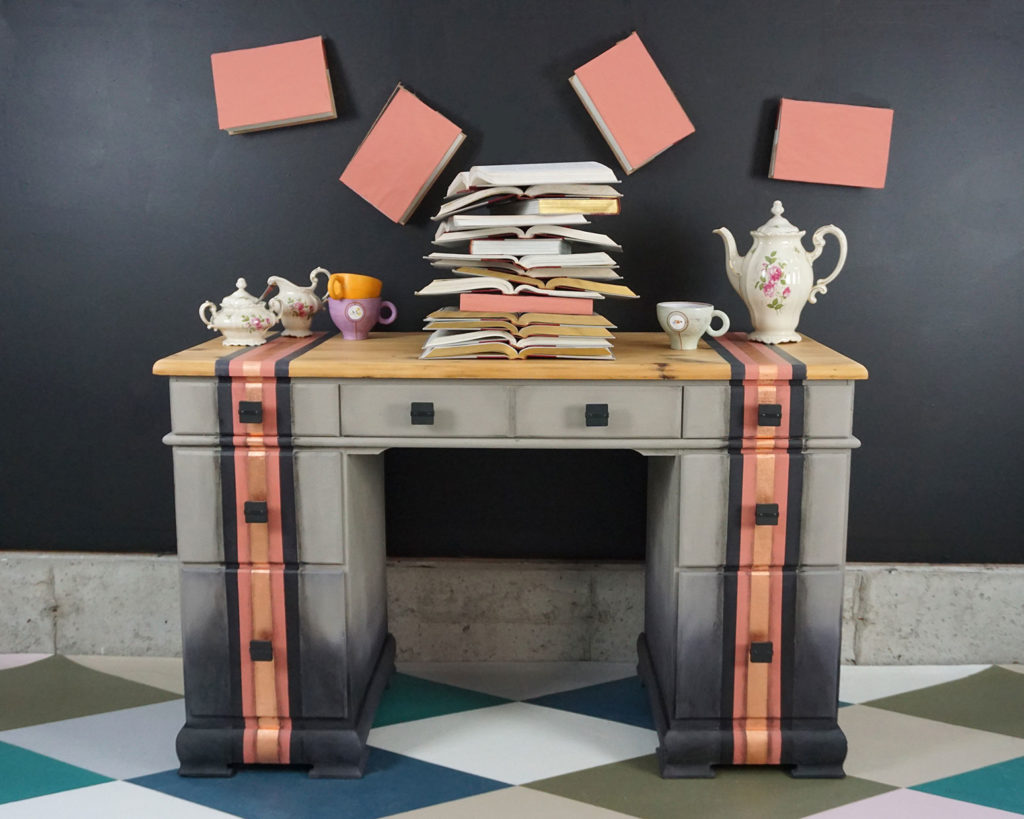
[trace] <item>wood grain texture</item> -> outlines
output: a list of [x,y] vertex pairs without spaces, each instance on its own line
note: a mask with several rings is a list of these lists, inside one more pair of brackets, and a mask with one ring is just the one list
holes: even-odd
[[[292,361],[289,370],[290,377],[319,378],[582,380],[730,380],[730,365],[702,341],[696,351],[671,351],[664,333],[620,333],[614,341],[614,361],[473,359],[421,361],[418,357],[427,334],[379,332],[364,340],[354,341],[335,336]],[[807,380],[862,380],[869,376],[864,366],[805,336],[804,341],[783,345],[785,352],[807,364]],[[217,338],[159,360],[154,365],[153,374],[164,376],[214,376],[216,360],[238,351],[238,347],[225,347]]]

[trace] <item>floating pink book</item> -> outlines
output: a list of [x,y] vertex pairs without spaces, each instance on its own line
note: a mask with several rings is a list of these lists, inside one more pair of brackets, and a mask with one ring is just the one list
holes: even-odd
[[460,311],[495,311],[521,313],[532,312],[556,313],[571,315],[589,315],[593,313],[593,299],[569,297],[513,295],[478,293],[462,293],[460,297]]
[[570,82],[627,174],[631,173],[695,130],[679,102],[637,34],[633,32],[630,36],[576,70]]
[[459,127],[426,105],[399,83],[339,179],[360,196],[395,222],[405,224],[428,190],[448,163],[465,138]]
[[780,105],[769,176],[774,179],[883,189],[885,184],[894,111],[890,109],[795,100],[782,98]]
[[324,49],[323,38],[319,37],[261,47],[212,54],[211,61],[219,127],[231,134],[242,133],[337,118]]

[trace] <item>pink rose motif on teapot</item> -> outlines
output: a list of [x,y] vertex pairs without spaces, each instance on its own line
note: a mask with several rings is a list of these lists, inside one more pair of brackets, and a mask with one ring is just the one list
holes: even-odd
[[767,307],[777,311],[782,309],[785,301],[790,296],[792,289],[787,282],[784,269],[788,263],[777,260],[777,251],[772,251],[761,264],[759,278],[755,285],[756,289],[760,290],[768,303]]

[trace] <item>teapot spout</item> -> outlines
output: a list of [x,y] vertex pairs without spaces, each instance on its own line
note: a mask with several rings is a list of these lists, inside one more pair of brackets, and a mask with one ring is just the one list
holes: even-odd
[[728,280],[736,291],[742,296],[740,289],[740,274],[739,269],[742,258],[738,253],[734,237],[728,229],[723,226],[713,231],[722,238],[726,253],[726,258],[725,262]]

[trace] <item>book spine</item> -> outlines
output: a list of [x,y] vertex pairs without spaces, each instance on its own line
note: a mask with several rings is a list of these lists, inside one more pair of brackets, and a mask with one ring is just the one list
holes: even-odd
[[535,296],[471,293],[465,293],[460,296],[460,309],[466,311],[496,311],[520,313],[527,312],[535,312],[558,313],[576,315],[589,315],[593,313],[593,299],[550,296]]

